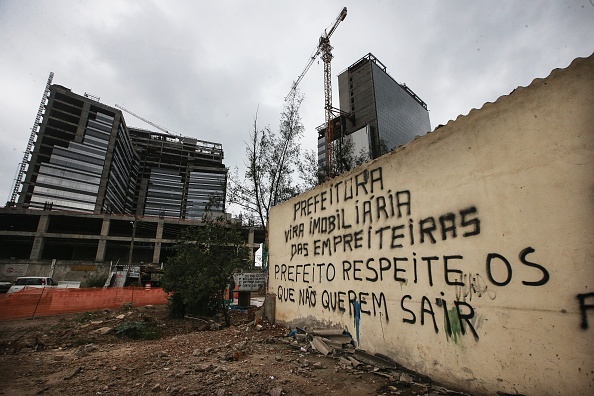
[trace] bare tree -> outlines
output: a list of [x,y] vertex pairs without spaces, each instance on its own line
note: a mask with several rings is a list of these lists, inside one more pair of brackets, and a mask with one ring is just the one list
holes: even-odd
[[302,160],[299,165],[299,173],[302,181],[301,190],[306,191],[312,189],[325,181],[325,170],[318,161],[316,150],[310,150],[305,152]]
[[268,126],[262,129],[258,128],[256,115],[249,142],[246,143],[246,171],[243,179],[238,176],[237,172],[230,177],[230,184],[228,192],[229,202],[237,205],[247,212],[248,220],[265,227],[271,207],[301,193],[301,188],[293,177],[294,172],[299,169],[300,149],[299,140],[303,134],[303,128],[299,112],[300,105],[303,99],[302,95],[294,94],[286,102],[282,113],[278,134],[273,133]]

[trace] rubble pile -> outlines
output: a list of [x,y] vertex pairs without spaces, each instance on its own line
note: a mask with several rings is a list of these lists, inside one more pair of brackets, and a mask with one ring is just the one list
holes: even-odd
[[378,389],[378,394],[427,395],[468,395],[461,392],[453,391],[432,382],[430,377],[417,373],[400,365],[392,359],[379,353],[370,354],[363,350],[356,347],[351,335],[348,331],[340,329],[316,329],[308,330],[296,328],[289,332],[287,338],[280,340],[305,353],[317,353],[336,360],[335,366],[354,375],[359,375],[363,373],[370,373],[388,379],[386,383]]

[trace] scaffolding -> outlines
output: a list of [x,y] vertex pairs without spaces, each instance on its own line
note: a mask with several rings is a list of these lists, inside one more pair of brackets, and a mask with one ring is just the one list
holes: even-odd
[[15,178],[11,196],[8,202],[7,206],[14,206],[16,203],[17,196],[22,183],[22,178],[26,171],[30,156],[34,146],[40,123],[45,107],[49,95],[50,87],[53,81],[54,73],[50,72],[43,95],[31,133],[29,139],[22,161],[19,165],[19,169],[16,178]]

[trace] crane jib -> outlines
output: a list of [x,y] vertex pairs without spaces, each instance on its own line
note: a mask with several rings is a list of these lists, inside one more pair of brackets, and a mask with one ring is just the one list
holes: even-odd
[[333,49],[329,41],[330,37],[334,32],[340,23],[346,18],[347,12],[347,7],[344,7],[339,14],[330,30],[323,33],[319,40],[313,55],[309,59],[307,64],[303,71],[294,82],[289,94],[285,98],[285,102],[295,94],[298,85],[305,75],[314,61],[320,54],[324,64],[325,115],[326,127],[326,135],[325,139],[326,151],[326,165],[328,173],[328,177],[332,177],[331,152],[331,139],[334,135],[332,130],[333,126],[331,120],[333,115],[331,82],[330,65],[332,58],[331,50]]
[[336,29],[340,22],[346,18],[347,12],[347,7],[344,7],[341,12],[336,19],[332,27],[328,33],[324,32],[324,33],[320,38],[317,46],[305,67],[302,72],[295,81],[289,93],[285,98],[286,101],[295,91],[298,85],[305,75],[315,60],[320,54],[322,51],[322,44],[329,44],[328,40],[333,33]]

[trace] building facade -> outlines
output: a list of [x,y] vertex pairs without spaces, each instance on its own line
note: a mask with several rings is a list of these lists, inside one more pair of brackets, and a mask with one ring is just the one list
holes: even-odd
[[[15,264],[46,267],[53,260],[78,267],[82,264],[98,265],[102,263],[124,265],[130,262],[136,264],[161,264],[173,253],[173,247],[180,233],[190,227],[199,227],[203,223],[199,220],[166,217],[111,214],[97,214],[57,210],[20,209],[8,208],[0,208],[0,264]],[[264,230],[256,228],[243,227],[244,239],[254,252],[264,240]],[[4,279],[10,275],[4,274],[0,279]],[[29,273],[33,276],[42,275]],[[72,278],[63,280],[78,280]]]
[[127,127],[122,112],[118,109],[100,103],[95,97],[78,95],[59,85],[52,85],[43,117],[16,207],[21,208],[67,210],[91,213],[126,214],[194,219],[201,219],[206,207],[218,215],[224,213],[225,189],[227,170],[223,163],[223,150],[221,144],[165,133]]
[[138,214],[165,217],[176,217],[190,219],[201,219],[206,208],[216,214],[224,214],[225,188],[227,177],[227,169],[223,164],[223,151],[222,144],[204,141],[193,138],[161,133],[134,128],[129,128],[130,134],[134,148],[139,155],[139,178],[135,199]]
[[18,200],[17,207],[25,208],[69,210],[96,213],[110,211],[120,213],[132,213],[132,192],[136,183],[138,158],[131,146],[122,114],[118,111],[89,98],[74,94],[67,88],[52,84],[48,101]]
[[[205,211],[230,218],[225,212],[225,197],[227,170],[223,163],[223,148],[220,144],[174,134],[127,127],[121,110],[103,104],[90,95],[81,96],[62,86],[52,84],[18,199],[0,210],[0,262],[3,266],[0,279],[13,280],[20,270],[31,276],[44,276],[53,260],[62,270],[58,280],[81,280],[99,269],[106,272],[110,265],[162,264],[173,251],[173,246],[180,233],[189,227],[199,227]],[[242,227],[246,244],[255,251],[264,240],[264,230]]]
[[[350,66],[338,76],[340,111],[340,115],[335,119],[334,134],[332,141],[333,151],[337,151],[339,155],[333,156],[337,162],[345,155],[338,146],[344,144],[344,140],[348,140],[351,155],[376,158],[397,147],[408,143],[418,136],[422,136],[431,130],[429,115],[426,104],[408,87],[395,81],[386,71],[386,67],[370,53]],[[318,129],[318,162],[325,166],[325,127]]]

